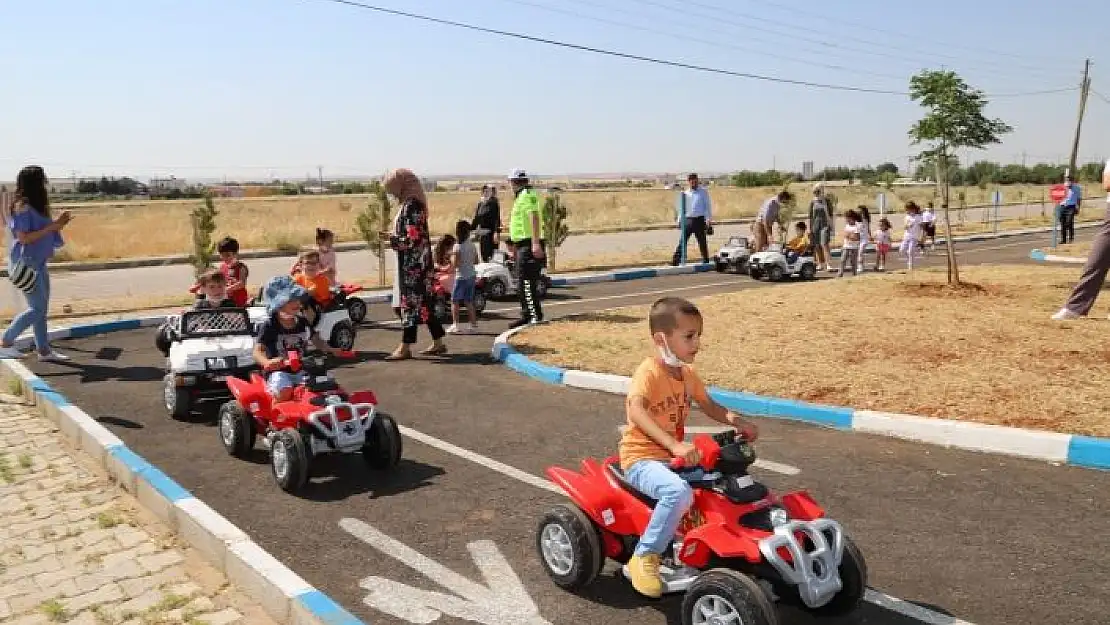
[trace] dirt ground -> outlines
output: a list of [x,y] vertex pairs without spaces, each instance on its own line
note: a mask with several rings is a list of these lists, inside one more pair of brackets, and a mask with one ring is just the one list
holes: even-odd
[[[708,384],[765,395],[794,398],[815,403],[1099,436],[1110,436],[1110,398],[1105,391],[1105,379],[1110,373],[1110,325],[1106,300],[1097,305],[1088,320],[1062,323],[1049,320],[1078,277],[1081,268],[1023,266],[972,266],[961,270],[965,285],[957,290],[944,285],[944,270],[919,270],[913,274],[866,275],[858,279],[789,284],[697,299],[705,320],[703,342],[695,366]],[[651,354],[644,307],[615,310],[529,329],[512,340],[519,350],[542,363],[630,376],[642,357]]]

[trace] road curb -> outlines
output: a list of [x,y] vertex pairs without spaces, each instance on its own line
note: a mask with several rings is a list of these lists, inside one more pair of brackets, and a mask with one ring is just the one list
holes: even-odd
[[[953,448],[1041,460],[1091,469],[1110,470],[1110,439],[916,416],[823,405],[711,387],[708,391],[711,398],[726,408],[749,415],[803,422],[835,429],[857,431]],[[630,381],[629,377],[578,370],[570,370],[535,362],[515,349],[508,341],[523,328],[517,328],[498,335],[490,352],[493,358],[515,372],[546,383],[615,394],[625,394]]]
[[1082,257],[1064,256],[1049,254],[1040,249],[1034,249],[1030,251],[1030,259],[1039,262],[1046,263],[1069,264],[1085,264],[1087,259]]
[[[309,584],[252,541],[247,534],[175,482],[158,468],[135,453],[106,428],[17,361],[3,359],[0,363],[0,379],[18,382],[21,395],[29,400],[45,418],[58,426],[64,438],[77,449],[91,456],[113,481],[137,499],[139,503],[202,555],[245,594],[262,607],[281,625],[366,625],[326,595]],[[70,336],[81,336],[141,327],[140,320],[95,324],[96,332],[67,327]]]

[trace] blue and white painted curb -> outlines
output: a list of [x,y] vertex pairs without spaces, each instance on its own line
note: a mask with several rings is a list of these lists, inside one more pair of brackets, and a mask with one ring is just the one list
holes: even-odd
[[[201,553],[237,587],[260,605],[281,625],[366,625],[325,594],[316,589],[251,540],[248,535],[182,487],[155,466],[132,451],[114,434],[16,360],[1,360],[0,376],[18,381],[22,395],[30,400],[46,418],[58,426],[63,436],[77,448],[91,456],[107,473],[109,479],[137,498],[140,504]],[[161,323],[163,316],[81,326],[54,332],[53,337],[80,337],[107,332],[132,329]]]
[[[1110,439],[1023,429],[1009,427],[821,405],[712,387],[708,391],[713,400],[731,410],[752,416],[784,419],[809,423],[841,430],[851,430],[955,448],[1034,459],[1095,469],[1110,470]],[[555,367],[535,362],[516,350],[508,340],[523,327],[500,334],[493,344],[492,357],[514,371],[545,383],[622,395],[627,393],[630,377]]]
[[1064,256],[1049,254],[1040,249],[1033,249],[1030,253],[1030,258],[1035,261],[1046,263],[1073,264],[1085,264],[1087,259],[1082,257]]

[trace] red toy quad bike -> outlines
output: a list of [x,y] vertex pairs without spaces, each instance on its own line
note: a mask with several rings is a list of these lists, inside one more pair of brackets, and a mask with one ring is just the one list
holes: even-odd
[[397,425],[390,416],[378,412],[376,396],[370,390],[347,394],[326,371],[326,354],[319,352],[306,354],[304,361],[298,352],[290,352],[282,364],[282,370],[294,373],[305,372],[309,378],[295,389],[291,400],[275,403],[263,377],[257,372],[251,374],[250,381],[228,378],[228,386],[234,398],[223,405],[219,411],[218,428],[222,444],[230,455],[245,459],[254,447],[256,436],[261,435],[271,452],[272,472],[279,486],[287,492],[295,493],[307,482],[311,461],[320,454],[360,452],[369,468],[380,470],[392,469],[398,462],[402,453],[402,439]]
[[[804,490],[777,497],[746,473],[756,456],[751,446],[732,431],[711,436],[699,435],[692,440],[702,456],[700,475],[689,474],[695,500],[679,528],[674,543],[662,557],[661,573],[666,593],[686,592],[682,604],[683,625],[742,622],[746,625],[774,625],[778,620],[772,602],[781,598],[820,616],[844,615],[856,609],[867,587],[867,570],[862,554],[836,521],[824,517],[824,511]],[[626,564],[648,523],[655,502],[632,487],[623,477],[617,457],[608,457],[601,463],[594,459],[583,460],[581,473],[558,467],[549,467],[545,474],[569,496],[575,505],[560,505],[547,513],[539,523],[536,542],[543,568],[558,586],[572,591],[590,584],[599,574],[607,558]],[[670,466],[677,472],[689,471],[678,458]]]

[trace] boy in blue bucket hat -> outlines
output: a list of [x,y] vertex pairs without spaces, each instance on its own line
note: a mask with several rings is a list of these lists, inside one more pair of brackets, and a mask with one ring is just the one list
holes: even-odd
[[291,400],[294,387],[304,382],[307,375],[303,372],[294,373],[278,370],[289,351],[304,352],[310,343],[320,350],[337,356],[342,351],[331,347],[316,333],[302,313],[302,301],[308,293],[289,276],[283,275],[270,279],[262,289],[268,317],[256,327],[256,340],[253,355],[255,360],[267,373],[267,388],[277,401]]

